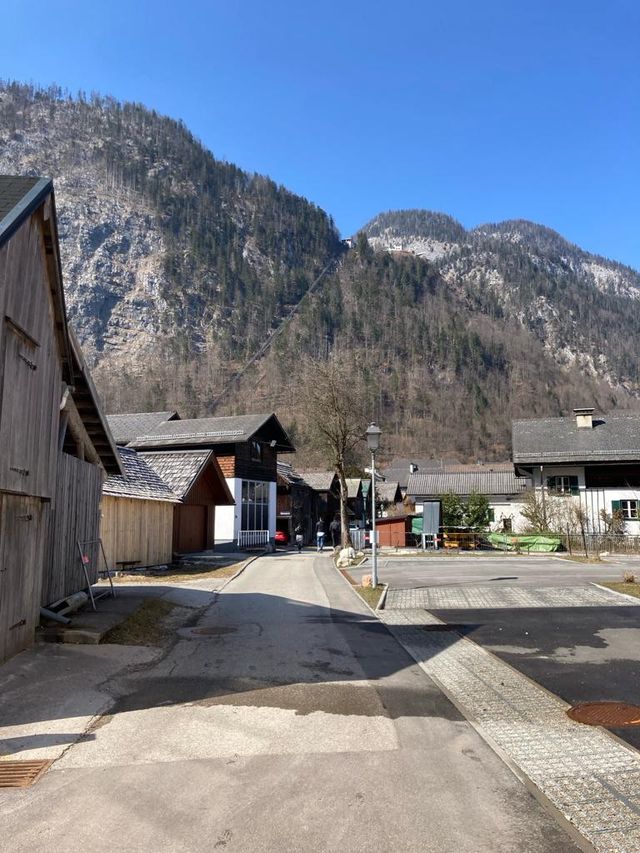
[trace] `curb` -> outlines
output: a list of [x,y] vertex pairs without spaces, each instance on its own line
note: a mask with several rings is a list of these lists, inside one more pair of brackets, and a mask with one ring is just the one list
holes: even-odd
[[637,597],[602,585],[596,582],[588,582],[592,585],[600,589],[609,593],[623,597],[626,601],[633,601],[636,606],[640,606],[640,598]]
[[216,595],[223,591],[229,583],[230,583],[242,574],[249,565],[264,555],[260,553],[251,557],[243,563],[240,567],[233,575],[226,579],[222,586],[218,589],[214,591]]

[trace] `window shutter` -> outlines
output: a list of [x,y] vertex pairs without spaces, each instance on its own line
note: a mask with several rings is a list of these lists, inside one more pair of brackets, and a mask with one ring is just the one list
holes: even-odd
[[579,496],[578,477],[576,476],[572,476],[569,478],[570,486],[570,491],[572,496]]
[[547,480],[547,488],[550,490],[555,490],[555,477],[548,477]]
[[621,510],[621,501],[619,500],[612,500],[612,513],[616,512]]

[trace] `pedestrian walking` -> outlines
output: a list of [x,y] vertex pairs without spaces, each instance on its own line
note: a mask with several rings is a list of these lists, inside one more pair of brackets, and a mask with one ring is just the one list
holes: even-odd
[[316,525],[317,551],[322,551],[324,547],[324,543],[325,531],[324,522],[321,518]]
[[331,523],[329,527],[330,535],[331,533],[332,544],[334,548],[339,544],[341,531],[341,526],[340,521],[336,518],[334,518]]
[[295,541],[298,553],[301,553],[303,545],[304,531],[302,523],[300,521],[295,528]]

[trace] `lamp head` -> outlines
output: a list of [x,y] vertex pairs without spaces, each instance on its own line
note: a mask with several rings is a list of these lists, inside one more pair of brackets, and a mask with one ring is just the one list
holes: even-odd
[[371,452],[374,453],[378,450],[380,442],[380,438],[382,431],[375,423],[371,423],[366,431],[366,435],[368,447]]

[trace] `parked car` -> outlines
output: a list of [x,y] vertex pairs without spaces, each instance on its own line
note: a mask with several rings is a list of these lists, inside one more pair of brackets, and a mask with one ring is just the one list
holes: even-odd
[[275,535],[275,544],[284,546],[288,545],[289,541],[289,535],[284,531],[280,530],[276,530]]

